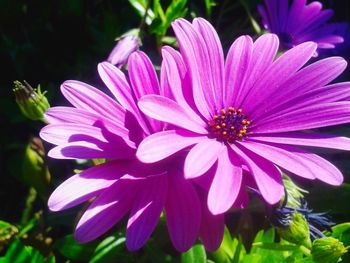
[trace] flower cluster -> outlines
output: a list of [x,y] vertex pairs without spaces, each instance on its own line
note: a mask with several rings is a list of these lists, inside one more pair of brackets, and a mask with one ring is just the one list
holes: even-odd
[[[318,48],[326,48],[341,41],[340,37],[331,35],[331,26],[317,27],[327,21],[331,15],[330,11],[321,11],[316,1],[305,7],[305,1],[294,1],[289,10],[287,1],[267,1],[260,10],[267,28],[276,34],[265,34],[254,40],[249,36],[241,36],[233,42],[225,58],[218,34],[209,22],[199,17],[191,23],[184,19],[177,19],[172,25],[180,50],[168,46],[162,47],[162,61],[159,78],[148,56],[131,45],[131,50],[123,50],[122,54],[127,54],[128,75],[107,61],[98,65],[98,73],[114,98],[85,83],[71,80],[64,82],[61,87],[62,93],[72,106],[68,107],[52,107],[44,115],[49,124],[40,131],[41,138],[56,146],[47,154],[54,159],[106,159],[104,163],[90,168],[69,178],[54,191],[49,200],[49,208],[54,211],[66,209],[88,201],[89,205],[76,226],[75,237],[79,242],[87,242],[104,234],[129,213],[126,235],[128,249],[136,250],[143,246],[152,233],[163,211],[164,212],[171,241],[177,250],[184,251],[190,248],[199,237],[208,250],[216,250],[222,241],[224,229],[224,214],[233,207],[244,208],[250,199],[246,188],[253,189],[270,205],[278,204],[284,192],[281,170],[311,181],[316,179],[331,185],[340,185],[343,181],[342,173],[332,164],[303,146],[318,147],[350,151],[350,138],[320,133],[316,129],[350,122],[350,83],[331,83],[345,70],[347,62],[340,57],[331,57],[307,64]],[[280,43],[291,48],[277,58]],[[275,16],[279,2],[279,16]],[[303,212],[310,214],[306,207]]]

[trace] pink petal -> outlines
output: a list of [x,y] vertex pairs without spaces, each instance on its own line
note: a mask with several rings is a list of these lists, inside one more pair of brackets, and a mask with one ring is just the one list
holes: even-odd
[[[160,90],[159,83],[154,67],[152,63],[146,54],[140,51],[137,51],[130,55],[128,62],[128,66],[129,78],[133,88],[133,92],[137,101],[143,96],[146,95],[155,94],[160,95]],[[154,132],[160,131],[162,128],[162,124],[158,121],[148,117],[148,122],[149,122]]]
[[341,124],[348,123],[350,122],[350,103],[347,101],[340,101],[342,102],[325,103],[323,104],[309,105],[295,111],[280,115],[276,114],[274,118],[269,119],[265,119],[257,124],[253,131],[258,133],[285,132],[301,130],[310,129],[329,126]]
[[216,215],[224,213],[231,208],[239,194],[242,182],[242,168],[237,156],[232,152],[230,154],[229,149],[225,148],[221,153],[218,158],[218,166],[212,183],[208,195],[208,207],[210,211],[213,215]]
[[[251,118],[259,119],[259,120],[264,118],[264,116],[270,116],[269,111],[272,115],[276,112],[279,112],[278,107],[282,104],[284,104],[290,101],[316,89],[322,87],[330,82],[340,75],[345,69],[347,64],[345,60],[341,58],[337,57],[333,57],[325,59],[316,62],[302,69],[284,83],[280,87],[278,92],[275,92],[274,96],[269,99],[269,103],[265,103],[264,108],[266,108],[266,111],[261,111],[261,107],[258,107],[253,110],[251,114]],[[298,104],[298,101],[294,101],[294,103]]]
[[269,97],[277,91],[281,84],[283,84],[287,78],[291,77],[296,72],[312,57],[317,47],[316,43],[310,42],[306,42],[295,47],[291,49],[286,52],[275,61],[269,68],[266,74],[265,74],[257,81],[255,86],[250,91],[246,96],[244,101],[241,106],[248,113],[250,112],[259,105],[267,101]]
[[314,133],[291,132],[293,133],[279,133],[266,135],[260,134],[253,134],[249,138],[249,140],[264,142],[269,142],[274,143],[295,145],[306,146],[311,146],[316,147],[336,149],[350,151],[350,138],[333,135]]
[[165,203],[168,187],[167,176],[163,174],[156,176],[150,176],[146,178],[142,184],[142,189],[136,198],[130,213],[127,227],[126,240],[126,244],[129,250],[132,251],[137,250],[142,247],[150,236],[156,226]]
[[223,144],[214,139],[203,139],[194,146],[189,152],[185,160],[184,173],[186,178],[195,178],[202,175],[210,169],[217,160],[218,157],[225,147]]
[[139,160],[146,163],[150,163],[159,161],[187,147],[197,143],[206,138],[205,136],[199,136],[195,134],[186,131],[180,130],[169,130],[167,131],[159,132],[151,135],[147,137],[142,141],[138,147],[136,155]]
[[122,124],[124,123],[125,115],[125,111],[120,105],[105,94],[99,90],[89,85],[82,82],[70,80],[64,82],[61,86],[61,92],[70,103],[77,108],[84,109],[91,112],[109,119],[117,123]]
[[299,176],[310,179],[314,179],[317,178],[331,185],[339,185],[343,182],[343,177],[340,171],[333,165],[319,156],[303,150],[289,146],[274,144],[252,142],[244,141],[241,145],[281,167]]
[[63,144],[71,142],[84,141],[100,143],[107,143],[112,144],[118,142],[120,137],[113,134],[106,129],[87,125],[83,124],[71,123],[67,123],[63,124],[50,124],[41,129],[40,133],[40,137],[46,141],[58,145]]
[[110,187],[98,197],[94,201],[89,207],[78,222],[75,233],[75,238],[82,243],[88,242],[102,235],[115,225],[128,211],[135,197],[135,195],[139,190],[142,185],[137,182],[139,179],[129,176],[124,176]]
[[93,197],[98,195],[114,183],[123,175],[125,171],[123,162],[109,162],[93,167],[71,177],[58,186],[51,195],[48,201],[48,208],[53,211],[58,211],[70,208],[88,200]]
[[45,119],[51,124],[60,124],[73,123],[104,128],[112,133],[122,137],[127,141],[130,146],[134,146],[134,143],[127,139],[129,131],[123,126],[125,125],[120,125],[112,121],[101,116],[99,116],[94,113],[84,110],[76,108],[70,107],[63,107],[52,107],[48,109],[45,113]]
[[183,19],[177,19],[171,24],[177,38],[182,55],[191,75],[194,101],[198,110],[204,118],[209,119],[214,113],[215,106],[214,93],[216,93],[212,89],[210,75],[210,68],[208,55],[208,51],[205,46],[204,40],[201,36],[193,27],[189,22]]
[[199,231],[201,219],[201,212],[199,199],[196,192],[191,184],[183,178],[183,174],[174,169],[172,174],[169,174],[169,188],[166,205],[165,206],[165,212],[170,238],[174,246],[179,252],[183,252],[189,249],[194,243]]
[[165,97],[157,95],[146,95],[138,102],[139,108],[147,115],[152,118],[175,125],[194,132],[201,134],[207,134],[208,132],[205,127],[205,123],[201,120],[197,119],[192,119],[190,114],[182,107],[176,102]]
[[192,108],[194,104],[191,99],[191,95],[187,93],[191,88],[186,77],[186,73],[184,70],[185,66],[183,62],[180,54],[176,51],[169,47],[163,47],[162,51],[164,70],[166,72],[165,76],[169,85],[171,95],[178,104],[184,108],[189,116],[200,124],[201,120],[199,116]]
[[203,190],[200,197],[202,216],[201,224],[199,232],[199,236],[202,242],[206,249],[212,252],[218,249],[222,241],[224,233],[225,222],[224,221],[224,214],[217,215],[213,215],[209,210],[207,206],[206,198],[206,194]]
[[[236,65],[236,71],[235,75],[238,78],[243,78],[238,74],[242,74],[242,69],[244,69],[244,81],[236,82],[237,90],[239,90],[238,94],[232,99],[236,102],[227,106],[235,105],[233,106],[239,107],[244,99],[251,89],[255,87],[257,80],[261,78],[265,73],[271,65],[275,57],[278,50],[279,44],[279,40],[277,36],[273,34],[265,34],[260,37],[254,42],[253,47],[251,47],[251,39],[247,44],[247,48],[249,49],[244,52],[249,52],[249,61],[245,62],[250,64],[246,65],[244,64]],[[231,79],[231,81],[235,81],[233,76],[227,75],[229,84]],[[238,58],[233,54],[232,60],[234,61]],[[236,55],[244,56],[239,54]]]
[[213,93],[216,109],[221,109],[224,105],[223,97],[224,85],[224,56],[222,46],[218,35],[216,31],[213,27],[209,22],[202,18],[195,18],[193,21],[193,25],[194,27],[204,40],[204,49],[206,49],[208,53],[208,66],[209,74],[211,81],[211,89],[216,92]]
[[253,50],[253,43],[252,39],[248,36],[241,36],[233,42],[229,50],[226,61],[225,68],[225,102],[226,106],[236,106],[235,101],[238,97],[241,91],[242,84],[245,76],[248,72],[247,72],[251,58]]
[[61,159],[93,159],[97,158],[116,159],[127,159],[134,158],[135,150],[131,148],[127,147],[123,147],[122,141],[117,147],[115,144],[111,144],[99,142],[95,142],[93,143],[85,141],[79,141],[77,142],[72,142],[60,145],[55,147],[48,152],[48,156],[52,158]]
[[241,157],[253,176],[258,187],[262,195],[266,202],[270,204],[275,204],[279,202],[284,192],[284,188],[281,175],[277,168],[273,164],[273,163],[264,159],[258,155],[250,151],[243,150],[239,145],[231,144],[232,149]]
[[103,62],[98,65],[98,71],[101,78],[105,84],[118,101],[126,110],[130,111],[137,120],[139,124],[146,133],[146,134],[150,134],[149,128],[145,122],[144,118],[140,112],[136,104],[135,98],[133,96],[132,91],[126,78],[124,74],[121,70],[109,63]]

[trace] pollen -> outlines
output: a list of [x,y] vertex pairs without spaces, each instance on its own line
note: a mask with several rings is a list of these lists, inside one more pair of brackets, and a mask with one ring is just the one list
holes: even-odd
[[243,113],[243,109],[239,108],[237,110],[233,107],[227,107],[229,108],[224,108],[220,110],[214,115],[212,119],[208,124],[207,128],[211,137],[215,138],[219,141],[227,143],[232,143],[237,140],[241,140],[246,137],[249,133],[249,126],[251,123]]

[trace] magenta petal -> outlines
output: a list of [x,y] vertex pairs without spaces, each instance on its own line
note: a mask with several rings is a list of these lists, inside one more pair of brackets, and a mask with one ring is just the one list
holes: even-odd
[[195,18],[193,21],[193,25],[197,30],[202,37],[204,41],[205,47],[208,52],[209,72],[211,79],[212,91],[213,89],[214,102],[217,109],[221,109],[224,105],[223,97],[224,85],[224,56],[222,46],[218,35],[216,31],[213,27],[209,22],[202,18]]
[[199,236],[202,242],[206,249],[212,252],[218,249],[222,241],[224,233],[225,222],[224,221],[224,214],[217,215],[213,215],[209,210],[207,206],[206,197],[204,193],[201,195],[201,199],[202,217],[201,224],[199,232]]
[[311,146],[316,147],[336,149],[350,151],[350,138],[333,135],[326,134],[312,133],[293,132],[289,133],[280,133],[264,135],[262,134],[254,134],[248,139],[250,140],[283,144],[297,145],[304,146]]
[[167,176],[164,174],[156,176],[150,176],[144,179],[142,186],[142,190],[136,198],[130,213],[127,227],[126,240],[126,244],[129,250],[133,251],[142,247],[150,236],[156,226],[165,203],[168,187]]
[[244,150],[239,146],[234,144],[231,144],[232,149],[241,157],[255,180],[261,194],[267,203],[271,204],[275,204],[280,201],[282,197],[284,192],[284,188],[281,174],[272,162],[268,161],[256,154],[250,151]]
[[316,43],[310,42],[306,42],[291,49],[286,52],[281,56],[270,66],[268,71],[257,82],[253,89],[250,90],[242,104],[242,108],[247,112],[251,112],[253,108],[259,107],[260,104],[266,103],[269,97],[277,91],[281,84],[283,84],[287,78],[291,77],[296,72],[311,58],[315,51],[317,47]]
[[183,178],[183,174],[176,170],[172,170],[174,171],[169,176],[169,188],[166,205],[165,206],[165,212],[169,234],[175,248],[180,252],[184,252],[193,246],[199,231],[201,219],[201,212],[199,199],[196,192],[191,183],[190,183]]
[[310,179],[318,179],[332,185],[340,185],[343,181],[343,177],[341,173],[334,165],[315,154],[296,148],[290,146],[274,144],[251,142],[246,141],[240,144],[246,148],[265,158],[279,166],[299,176]]
[[122,125],[121,125],[103,117],[91,112],[81,109],[70,107],[50,107],[45,113],[45,119],[51,124],[63,124],[72,123],[81,124],[85,125],[98,127],[102,128],[103,127],[108,130],[112,133],[123,137],[127,142],[131,146],[135,144],[127,139],[129,131]]
[[116,122],[117,123],[124,124],[125,115],[125,111],[120,105],[105,94],[99,90],[89,85],[82,82],[70,80],[64,82],[61,86],[61,92],[70,103],[74,106],[78,108],[86,110],[103,116]]
[[229,50],[225,66],[225,90],[224,94],[225,106],[236,106],[235,102],[242,91],[241,89],[244,79],[248,72],[247,72],[252,54],[253,48],[253,42],[250,36],[241,36],[233,42]]
[[[249,40],[246,52],[251,52],[246,55],[250,55],[245,59],[249,59],[249,61],[236,65],[235,74],[239,80],[241,78],[240,74],[244,75],[244,79],[239,82],[235,81],[233,76],[228,73],[226,83],[230,86],[231,81],[236,83],[237,89],[237,96],[232,98],[236,103],[227,104],[228,106],[232,105],[236,106],[240,106],[245,97],[249,92],[253,88],[255,88],[256,82],[259,79],[265,74],[271,65],[275,57],[278,50],[279,45],[279,41],[277,36],[273,34],[265,34],[260,37],[254,42],[253,47],[251,47],[251,40]],[[235,65],[238,56],[242,56],[245,54],[233,54],[232,59]]]
[[48,152],[48,156],[52,158],[61,159],[93,159],[97,158],[116,159],[127,159],[134,158],[135,151],[136,150],[128,147],[124,147],[121,141],[117,149],[115,144],[111,144],[99,142],[90,143],[92,142],[77,141],[79,142],[72,142],[60,145],[53,148]]
[[121,162],[108,162],[88,169],[71,177],[58,186],[51,195],[48,201],[48,207],[53,211],[58,211],[70,208],[88,200],[93,197],[99,195],[101,192],[109,187],[125,173],[124,164]]
[[[128,66],[129,78],[133,88],[133,92],[137,101],[143,96],[146,95],[155,94],[159,95],[160,93],[159,81],[152,63],[146,54],[140,51],[137,51],[130,55],[128,62]],[[148,121],[152,127],[153,131],[160,131],[162,128],[162,124],[158,121],[148,117]]]
[[237,156],[232,152],[230,153],[226,147],[224,151],[218,156],[218,163],[217,170],[209,190],[208,197],[208,207],[210,211],[213,215],[216,215],[224,213],[231,208],[237,197],[240,191],[241,186],[242,182],[242,168]]
[[346,101],[340,101],[342,102],[325,103],[323,104],[309,105],[297,110],[280,115],[275,115],[274,118],[268,119],[264,119],[264,122],[260,123],[254,128],[254,132],[260,133],[283,132],[295,131],[329,126],[342,124],[350,122],[350,102]]
[[185,109],[176,102],[165,97],[157,95],[146,95],[138,102],[139,108],[147,115],[152,118],[175,125],[194,132],[201,134],[207,134],[208,131],[206,130],[204,121],[197,118],[192,120],[191,116],[186,109]]
[[203,174],[209,170],[216,161],[220,153],[224,150],[225,146],[221,143],[216,140],[210,139],[203,139],[193,147],[189,152],[185,160],[184,173],[186,178],[194,178],[199,176]]
[[84,213],[77,225],[75,233],[75,238],[82,243],[88,242],[102,235],[115,225],[128,211],[135,197],[135,195],[139,190],[141,186],[138,182],[139,179],[129,176],[124,176],[105,191],[98,197],[93,202]]
[[201,120],[197,113],[191,108],[195,108],[194,105],[192,95],[188,94],[190,89],[191,89],[190,85],[191,85],[186,77],[185,66],[180,54],[176,51],[168,47],[163,47],[162,51],[164,71],[166,72],[165,76],[169,85],[171,96],[168,96],[175,98],[179,105],[182,106],[190,117],[198,122],[201,122]]
[[147,137],[142,141],[138,147],[136,155],[139,160],[146,163],[150,163],[159,161],[187,147],[197,143],[206,138],[205,136],[199,136],[190,132],[182,130],[170,130],[168,131],[158,132]]
[[215,106],[214,92],[211,80],[210,67],[209,63],[208,52],[203,39],[201,36],[193,27],[189,22],[183,19],[177,19],[171,24],[177,38],[182,55],[190,73],[193,87],[193,98],[198,110],[204,118],[209,119],[214,113]]

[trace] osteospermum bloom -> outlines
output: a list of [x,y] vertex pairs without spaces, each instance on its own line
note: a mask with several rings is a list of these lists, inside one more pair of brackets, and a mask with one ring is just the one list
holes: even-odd
[[40,133],[41,138],[57,146],[50,150],[48,154],[51,158],[64,159],[84,159],[105,158],[108,162],[93,167],[71,177],[60,185],[51,195],[48,202],[49,208],[54,211],[64,210],[89,200],[95,198],[80,219],[76,227],[75,238],[81,242],[87,242],[100,236],[111,228],[130,211],[126,234],[126,242],[128,249],[135,250],[141,247],[151,234],[157,223],[161,213],[164,209],[170,237],[177,251],[185,251],[192,246],[198,235],[209,250],[215,250],[220,244],[223,235],[224,223],[223,216],[212,216],[205,205],[205,192],[196,188],[183,177],[183,158],[179,155],[155,164],[144,164],[138,161],[135,155],[137,146],[143,138],[164,128],[164,124],[143,115],[137,107],[136,100],[147,94],[167,94],[167,76],[160,74],[163,85],[159,86],[157,75],[148,57],[143,52],[134,52],[128,60],[129,80],[122,71],[107,62],[98,65],[98,69],[100,76],[117,101],[95,88],[84,83],[76,81],[65,81],[60,90],[73,107],[52,107],[44,115],[50,124],[43,128]]
[[[323,134],[306,130],[350,122],[350,83],[341,83],[325,86],[345,70],[346,62],[341,57],[330,57],[302,68],[312,56],[318,46],[312,42],[307,42],[297,46],[275,59],[279,44],[278,36],[271,34],[260,36],[255,42],[248,36],[239,37],[231,46],[225,62],[222,47],[216,32],[206,20],[199,18],[190,23],[182,19],[176,20],[172,25],[178,41],[182,58],[170,59],[164,58],[170,65],[170,85],[175,100],[157,95],[145,95],[138,103],[141,110],[147,115],[178,127],[153,134],[145,139],[138,147],[137,156],[145,163],[157,162],[184,148],[189,149],[184,166],[184,171],[187,178],[199,177],[210,169],[213,175],[208,195],[208,207],[213,214],[219,214],[228,210],[234,202],[241,188],[245,186],[244,179],[254,179],[257,188],[268,203],[275,204],[280,200],[284,190],[281,175],[278,167],[304,178],[312,180],[317,179],[332,185],[340,185],[343,180],[342,174],[334,165],[317,155],[298,146],[310,146],[350,150],[350,139],[333,135]],[[249,170],[247,175],[243,170]],[[182,70],[185,74],[178,74]]]
[[312,41],[317,43],[319,49],[330,49],[335,47],[335,45],[343,42],[343,37],[338,34],[339,28],[343,26],[339,23],[329,23],[329,21],[333,15],[333,11],[329,9],[322,10],[322,5],[320,2],[316,1],[306,4],[307,0],[293,0],[290,6],[287,0],[264,0],[265,5],[259,5],[259,12],[262,18],[264,27],[272,33],[277,34],[283,47],[290,48],[307,41]]

